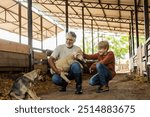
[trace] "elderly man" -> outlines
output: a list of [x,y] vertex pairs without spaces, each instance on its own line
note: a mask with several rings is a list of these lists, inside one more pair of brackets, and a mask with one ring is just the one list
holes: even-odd
[[[67,88],[68,83],[60,77],[61,71],[60,69],[56,68],[55,64],[55,60],[56,62],[57,60],[67,56],[68,55],[74,52],[76,50],[81,48],[75,45],[74,44],[76,40],[76,34],[73,32],[68,32],[66,36],[66,43],[62,45],[57,46],[51,55],[48,61],[50,66],[55,73],[56,74],[53,74],[52,78],[52,82],[57,85],[62,87],[61,88],[60,91],[63,92],[67,91],[66,90],[66,86]],[[78,62],[74,62],[71,66],[69,72],[68,79],[70,80],[75,79],[76,85],[76,89],[75,94],[82,94],[82,69],[79,63]]]

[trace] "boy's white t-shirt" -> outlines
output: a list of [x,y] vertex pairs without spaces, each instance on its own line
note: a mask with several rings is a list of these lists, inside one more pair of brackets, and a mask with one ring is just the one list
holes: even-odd
[[67,47],[64,43],[63,45],[59,45],[58,48],[57,46],[51,55],[52,56],[56,59],[64,58],[65,57],[70,54],[74,52],[78,49],[79,49],[81,48],[75,45],[74,44],[72,48],[67,48]]

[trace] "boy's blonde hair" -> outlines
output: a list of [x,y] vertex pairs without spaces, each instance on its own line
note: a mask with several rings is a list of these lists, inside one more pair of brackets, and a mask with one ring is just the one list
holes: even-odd
[[108,41],[100,41],[98,44],[98,49],[105,48],[107,48],[107,51],[109,49],[109,45]]

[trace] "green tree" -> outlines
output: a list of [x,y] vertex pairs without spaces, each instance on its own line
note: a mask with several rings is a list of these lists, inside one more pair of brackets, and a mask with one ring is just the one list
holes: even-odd
[[[92,42],[90,33],[86,33],[86,35],[84,39],[85,47],[85,53],[91,54],[92,52]],[[81,40],[81,44],[83,44],[83,40]],[[81,48],[83,48],[83,45],[80,45]]]
[[109,41],[110,45],[110,50],[114,51],[115,56],[119,63],[120,65],[120,60],[125,58],[125,56],[128,52],[129,54],[129,49],[128,36],[106,36],[106,39]]

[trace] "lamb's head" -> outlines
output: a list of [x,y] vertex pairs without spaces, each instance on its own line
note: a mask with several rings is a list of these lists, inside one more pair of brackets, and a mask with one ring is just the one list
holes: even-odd
[[73,54],[75,59],[79,61],[79,62],[83,61],[82,62],[86,63],[85,59],[83,57],[83,53],[81,49],[77,49]]

